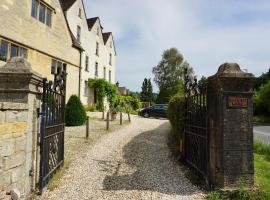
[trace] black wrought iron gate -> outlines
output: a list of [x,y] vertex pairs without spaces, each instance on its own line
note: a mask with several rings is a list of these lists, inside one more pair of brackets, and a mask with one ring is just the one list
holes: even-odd
[[66,76],[65,72],[58,68],[57,74],[55,74],[54,81],[47,81],[47,79],[43,79],[43,93],[42,97],[41,120],[40,145],[40,164],[39,185],[41,193],[46,186],[50,178],[57,169],[63,164],[64,160],[64,143],[65,121],[65,93],[66,82],[65,78]]
[[207,110],[207,84],[202,82],[198,83],[196,77],[185,76],[185,116],[186,114],[185,121],[184,129],[185,151],[185,159],[186,163],[196,171],[201,177],[208,178],[208,134],[207,127],[208,129]]

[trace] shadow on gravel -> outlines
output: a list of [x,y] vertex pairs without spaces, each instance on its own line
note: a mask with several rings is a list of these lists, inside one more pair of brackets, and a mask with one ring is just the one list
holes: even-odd
[[118,163],[117,167],[114,168],[111,176],[106,176],[103,182],[103,189],[108,191],[113,190],[136,190],[156,192],[171,195],[186,195],[186,196],[199,192],[186,178],[184,169],[175,161],[168,148],[167,143],[167,135],[170,130],[169,122],[166,122],[153,131],[144,132],[132,139],[123,149],[125,163]]

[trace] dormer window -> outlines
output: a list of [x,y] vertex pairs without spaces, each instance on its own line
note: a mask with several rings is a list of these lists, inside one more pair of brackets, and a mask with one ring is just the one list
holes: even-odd
[[81,18],[82,18],[82,14],[81,9],[80,7],[79,10],[78,16]]

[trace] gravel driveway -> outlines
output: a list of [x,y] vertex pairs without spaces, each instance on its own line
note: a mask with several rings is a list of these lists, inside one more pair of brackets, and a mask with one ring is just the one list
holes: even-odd
[[64,199],[69,200],[96,200],[107,199],[111,200],[138,199],[170,199],[174,200],[181,199],[203,199],[203,193],[196,187],[191,184],[185,177],[185,171],[174,159],[168,149],[167,144],[167,134],[170,130],[170,126],[168,120],[146,119],[135,116],[132,116],[132,124],[121,129],[110,133],[101,137],[96,143],[85,150],[72,164],[60,181],[58,188],[47,193],[45,199],[60,200]]

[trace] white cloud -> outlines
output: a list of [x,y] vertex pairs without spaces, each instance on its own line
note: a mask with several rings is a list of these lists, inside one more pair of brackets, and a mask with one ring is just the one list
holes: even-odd
[[269,63],[270,42],[268,38],[270,34],[270,14],[268,14],[270,7],[270,2],[266,0],[256,4],[250,0],[240,0],[236,1],[232,0],[225,1],[203,0],[138,0],[134,1],[128,0],[88,0],[86,3],[88,17],[100,16],[104,27],[105,31],[112,31],[116,42],[118,56],[117,59],[117,78],[121,84],[126,86],[133,90],[139,91],[144,77],[152,77],[152,67],[158,63],[164,50],[171,47],[176,47],[182,52],[184,56],[193,67],[198,75],[211,75],[215,73],[219,65],[225,62],[238,62],[243,68],[257,75],[265,71],[269,68]]

